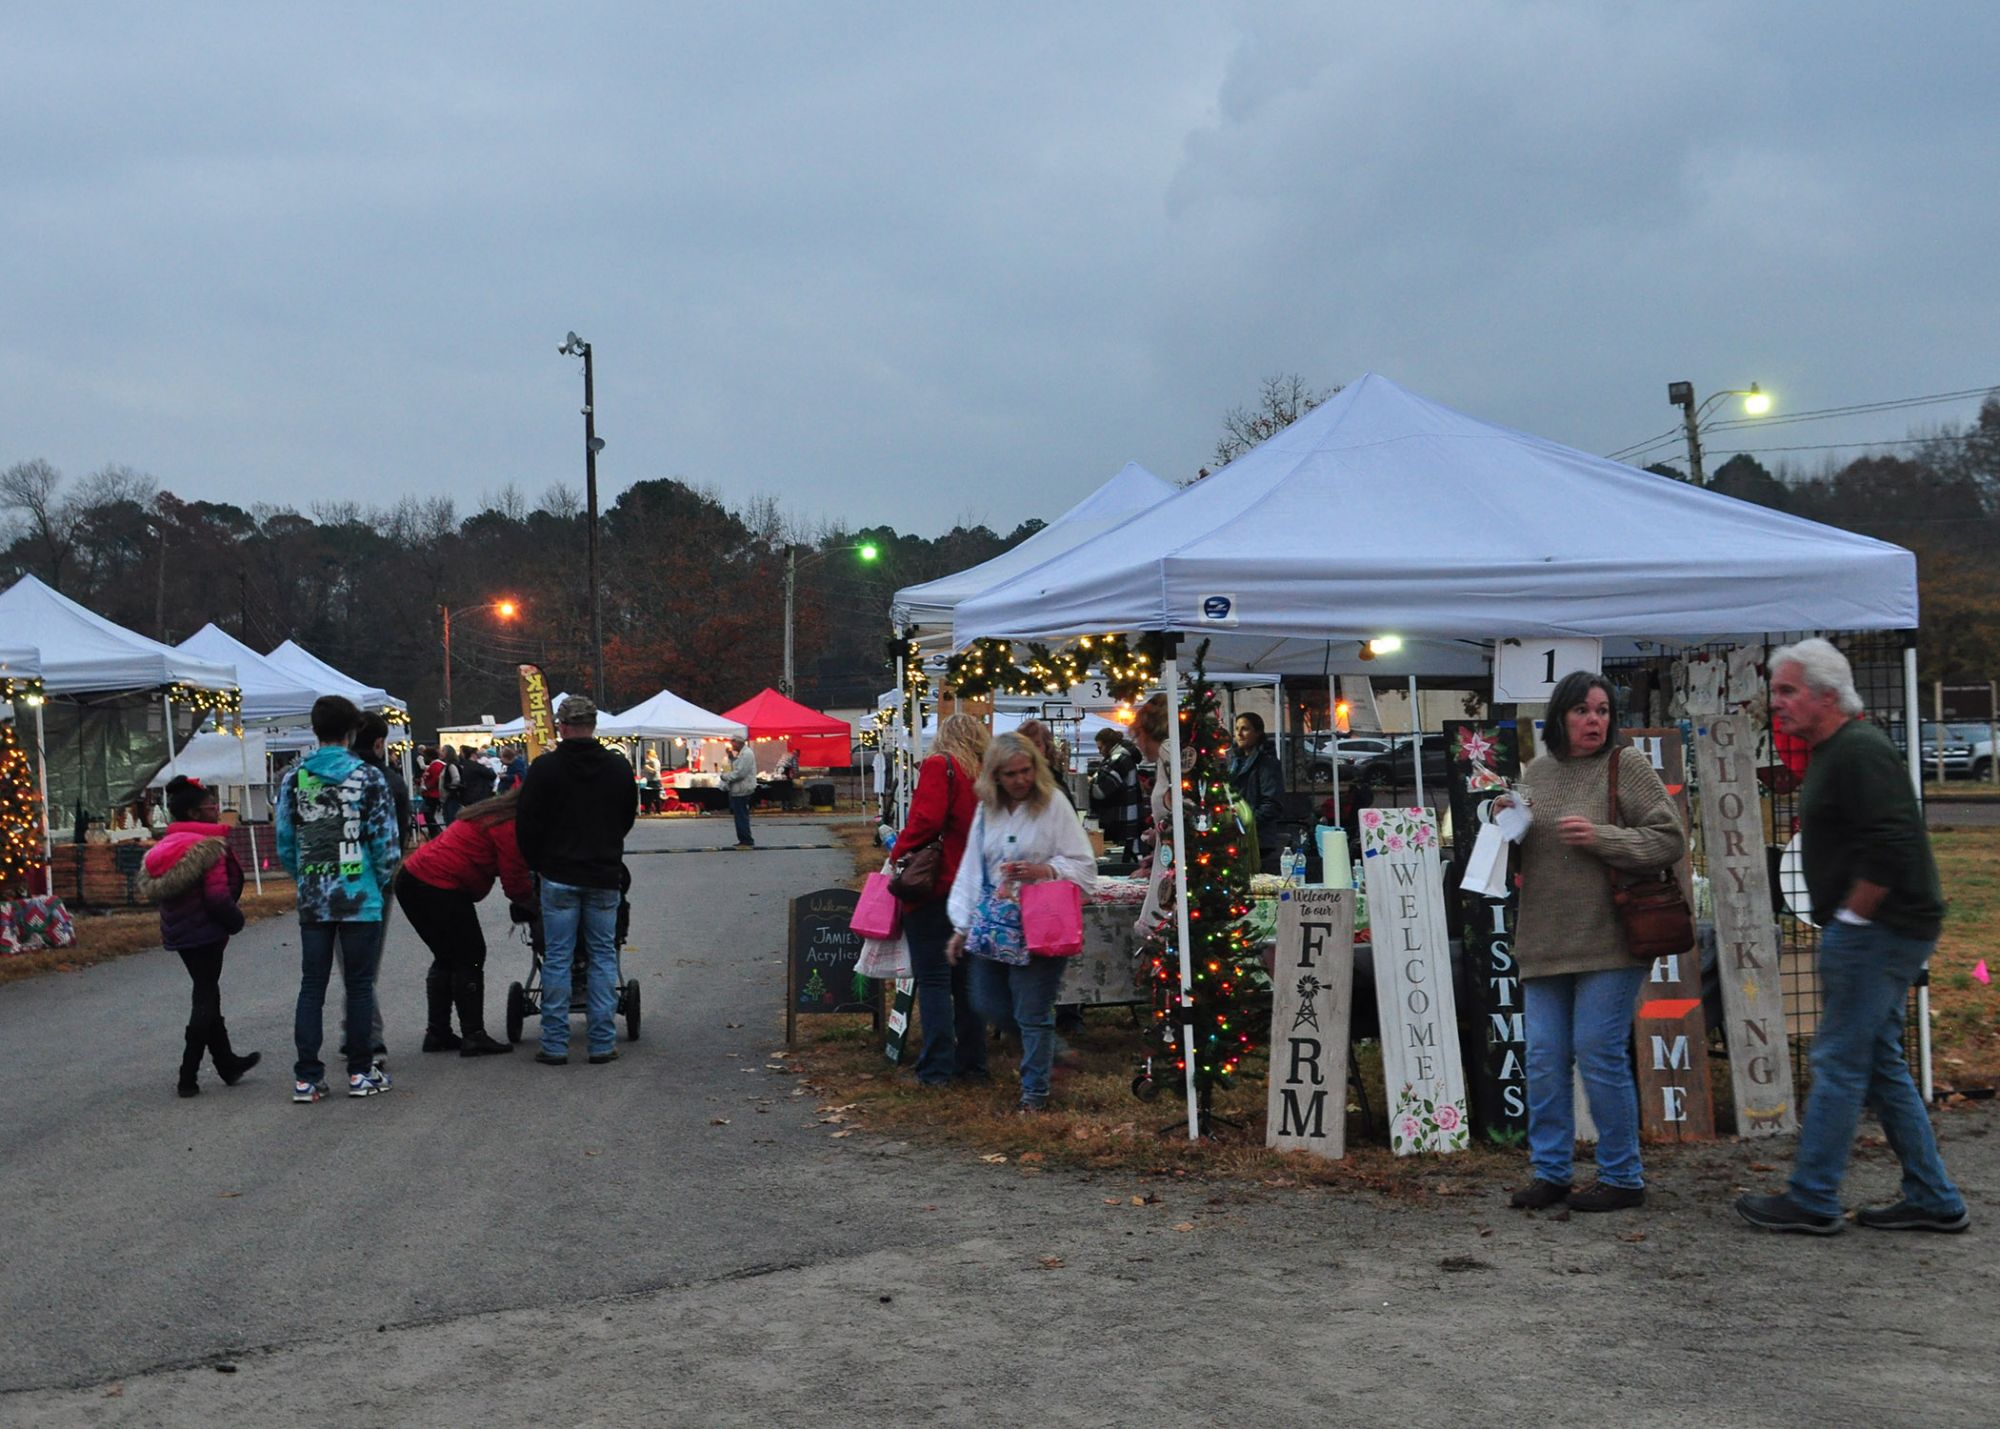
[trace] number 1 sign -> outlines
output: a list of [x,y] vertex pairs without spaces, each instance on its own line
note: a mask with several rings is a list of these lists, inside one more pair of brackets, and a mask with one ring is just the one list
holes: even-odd
[[1495,703],[1545,703],[1562,677],[1579,669],[1597,673],[1602,667],[1602,642],[1595,638],[1557,637],[1540,639],[1506,638],[1495,640],[1494,695]]

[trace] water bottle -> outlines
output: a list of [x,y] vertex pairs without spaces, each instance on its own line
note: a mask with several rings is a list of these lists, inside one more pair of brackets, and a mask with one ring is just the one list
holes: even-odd
[[1299,851],[1294,845],[1287,845],[1281,851],[1279,863],[1280,875],[1286,886],[1295,886],[1299,883],[1301,873]]

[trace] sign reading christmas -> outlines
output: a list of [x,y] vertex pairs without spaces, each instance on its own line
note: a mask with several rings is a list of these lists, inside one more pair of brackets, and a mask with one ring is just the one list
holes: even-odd
[[[1521,1145],[1526,1135],[1526,1042],[1522,984],[1512,945],[1520,892],[1512,886],[1503,899],[1460,891],[1465,970],[1470,985],[1473,1020],[1467,1040],[1467,1075],[1474,1123],[1482,1139],[1501,1145]],[[1521,769],[1514,722],[1445,721],[1442,727],[1448,752],[1447,775],[1453,826],[1469,844],[1475,832],[1488,821],[1490,805]]]
[[1347,1096],[1346,1080],[1353,973],[1353,892],[1348,889],[1303,887],[1280,893],[1272,995],[1271,1049],[1266,1145],[1282,1150],[1299,1150],[1330,1159],[1343,1157]]
[[1444,906],[1437,829],[1433,814],[1424,807],[1362,810],[1361,830],[1392,1149],[1397,1155],[1466,1149],[1469,1129]]

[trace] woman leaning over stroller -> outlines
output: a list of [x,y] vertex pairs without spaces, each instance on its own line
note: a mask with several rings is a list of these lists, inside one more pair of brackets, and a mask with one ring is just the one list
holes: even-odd
[[[410,853],[394,880],[397,902],[434,957],[426,979],[428,1018],[423,1051],[455,1050],[465,1057],[511,1052],[512,1044],[490,1037],[485,1028],[483,971],[487,950],[476,906],[490,891],[497,876],[510,903],[521,905],[533,902],[533,881],[517,845],[515,823],[519,787],[469,806],[443,832]],[[455,1004],[461,1033],[453,1035],[450,1024]]]
[[177,1089],[182,1098],[198,1095],[197,1072],[206,1052],[226,1085],[232,1085],[260,1060],[260,1053],[234,1054],[221,1010],[219,984],[227,941],[245,925],[238,903],[244,881],[241,866],[228,844],[229,829],[219,822],[219,801],[215,791],[181,775],[167,784],[165,805],[172,819],[160,842],[146,852],[137,881],[141,895],[159,901],[163,945],[179,954],[192,980],[192,1001]]
[[996,735],[987,750],[976,786],[979,806],[947,905],[954,929],[946,954],[954,963],[968,951],[972,954],[970,982],[974,1006],[990,1022],[1016,1025],[1022,1042],[1020,1110],[1030,1112],[1046,1107],[1055,1047],[1053,1008],[1066,963],[1062,958],[1032,956],[1026,946],[1018,894],[1023,883],[1068,879],[1088,893],[1095,885],[1095,858],[1074,809],[1057,795],[1052,775],[1039,750],[1016,733]]

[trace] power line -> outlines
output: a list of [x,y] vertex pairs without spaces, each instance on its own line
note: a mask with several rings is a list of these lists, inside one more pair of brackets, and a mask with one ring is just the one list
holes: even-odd
[[[1699,429],[1704,433],[1764,427],[1920,408],[1985,397],[2000,389],[2000,383],[1940,393],[1804,411],[1773,416],[1732,418],[1715,421]],[[1642,456],[1670,446],[1684,435],[1684,428],[1676,427],[1647,440],[1630,445],[1610,454],[1608,459],[1634,463]],[[1872,446],[1906,444],[1902,440],[1788,448],[1774,447],[1742,450],[1816,450],[1835,449],[1839,446]],[[1906,439],[1918,443],[1928,439]]]

